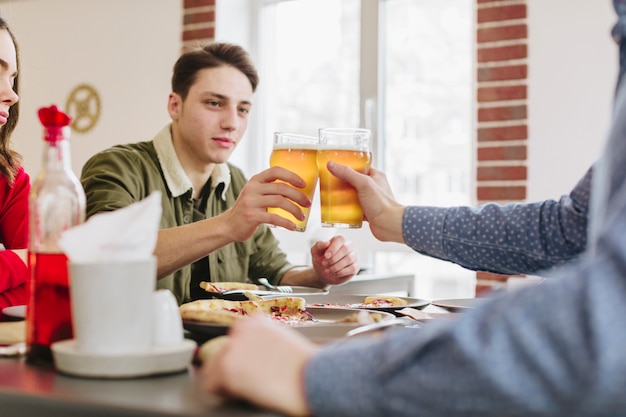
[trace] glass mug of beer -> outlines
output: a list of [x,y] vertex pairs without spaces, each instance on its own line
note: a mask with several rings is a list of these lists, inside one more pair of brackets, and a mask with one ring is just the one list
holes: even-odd
[[[270,159],[270,166],[279,166],[287,169],[297,174],[306,182],[306,186],[301,190],[312,202],[318,180],[317,155],[317,151],[319,139],[316,137],[297,134],[293,133],[275,132],[273,140],[273,147]],[[280,208],[268,208],[268,212],[277,214],[286,219],[291,221],[296,224],[296,231],[304,232],[308,223],[310,208],[299,206],[302,210],[305,216],[305,220],[298,220],[290,213]]]
[[319,147],[317,159],[320,181],[321,221],[323,227],[350,228],[361,228],[363,219],[363,212],[359,203],[357,191],[348,183],[337,178],[328,171],[326,164],[330,161],[349,166],[359,172],[364,173],[369,173],[372,156],[370,148],[371,133],[368,129],[348,128],[321,128],[319,132]]

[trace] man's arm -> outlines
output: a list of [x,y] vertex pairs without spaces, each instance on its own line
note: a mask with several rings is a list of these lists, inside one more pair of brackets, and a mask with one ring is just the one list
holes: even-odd
[[[409,416],[479,415],[484,416],[525,415],[619,415],[626,407],[626,398],[620,390],[626,383],[626,365],[622,353],[626,347],[626,330],[615,323],[626,314],[624,277],[626,273],[626,260],[622,255],[613,262],[599,258],[581,268],[568,270],[567,279],[556,278],[535,286],[493,298],[479,307],[445,323],[433,323],[418,330],[406,329],[391,333],[387,337],[340,344],[323,349],[307,366],[304,385],[314,416],[344,415],[365,417],[382,415]],[[626,224],[620,232],[626,232]]]
[[358,273],[359,265],[356,255],[352,250],[350,245],[343,236],[339,235],[334,237],[329,241],[319,241],[315,243],[311,249],[313,267],[295,267],[287,271],[284,275],[280,283],[283,285],[296,285],[323,288],[327,288],[331,285],[338,285],[348,281]]
[[[259,225],[263,223],[271,224],[293,230],[296,225],[277,215],[267,213],[267,206],[280,207],[290,212],[299,218],[303,217],[302,211],[294,202],[306,207],[311,204],[303,193],[284,183],[289,183],[297,187],[302,185],[302,180],[295,174],[282,168],[275,167],[264,171],[250,178],[232,207],[220,215],[201,221],[184,225],[177,225],[173,217],[166,225],[162,218],[155,254],[158,260],[158,276],[161,278],[205,256],[215,250],[231,242],[241,242],[251,238]],[[94,156],[84,165],[81,178],[87,199],[87,213],[88,217],[102,211],[116,210],[146,198],[152,190],[162,190],[164,211],[171,205],[169,193],[163,182],[161,173],[157,163],[140,152],[135,152],[119,146]],[[284,181],[275,183],[277,179]]]
[[158,260],[157,275],[159,279],[168,276],[181,268],[207,256],[207,254],[232,242],[232,235],[229,235],[220,215],[212,218],[182,226],[159,230],[157,244],[154,253]]
[[585,250],[587,243],[587,223],[592,172],[591,167],[571,192],[557,200],[548,200],[534,203],[488,204],[477,208],[465,207],[446,208],[430,207],[408,207],[404,213],[403,232],[407,245],[421,253],[456,263],[469,269],[511,274],[532,274],[552,267],[575,258]]
[[[278,215],[267,213],[267,207],[281,207],[301,219],[304,214],[294,202],[306,207],[312,203],[296,188],[303,185],[301,179],[295,174],[280,167],[273,167],[250,178],[240,193],[233,206],[220,215],[201,221],[179,226],[173,223],[167,224],[161,223],[155,254],[158,260],[158,277],[162,278],[183,267],[232,242],[240,242],[250,239],[261,224],[271,224],[293,230],[296,225]],[[88,216],[104,211],[115,210],[129,205],[146,197],[153,189],[163,190],[164,208],[169,204],[167,190],[163,185],[159,168],[154,161],[143,159],[135,152],[129,152],[119,147],[94,156],[84,165],[81,180],[86,192]],[[325,253],[333,259],[340,257],[328,273],[317,267],[299,269],[288,274],[285,282],[295,285],[308,285],[321,280],[319,286],[344,282],[356,273],[358,266],[349,248],[335,242]],[[352,264],[348,265],[343,261],[352,259]]]
[[513,274],[534,273],[573,259],[585,250],[587,243],[587,222],[592,172],[591,167],[570,193],[559,200],[548,200],[536,203],[488,204],[478,208],[466,207],[451,208],[416,206],[404,207],[395,201],[383,172],[372,168],[370,176],[357,173],[344,166],[328,166],[332,173],[349,182],[358,189],[360,201],[373,234],[380,240],[405,243],[416,251],[437,258],[453,262],[469,269]]

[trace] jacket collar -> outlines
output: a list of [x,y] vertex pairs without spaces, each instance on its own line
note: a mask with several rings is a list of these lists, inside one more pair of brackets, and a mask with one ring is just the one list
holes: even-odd
[[[154,137],[153,142],[158,159],[168,188],[173,197],[178,197],[193,189],[192,184],[179,161],[173,145],[171,130],[171,124],[168,124]],[[222,190],[221,198],[225,200],[225,194],[230,184],[230,170],[227,164],[216,164],[211,175],[211,187],[214,188],[221,183],[225,184]]]

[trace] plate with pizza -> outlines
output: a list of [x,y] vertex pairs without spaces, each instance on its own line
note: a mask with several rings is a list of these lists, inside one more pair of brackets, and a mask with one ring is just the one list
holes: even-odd
[[339,308],[335,309],[329,308],[307,307],[304,298],[286,296],[277,298],[236,301],[217,299],[198,300],[184,304],[179,307],[185,330],[191,333],[194,340],[200,341],[227,334],[230,325],[252,314],[264,314],[274,320],[289,325],[316,342],[324,342],[343,337],[350,331],[361,326],[395,318],[393,314],[387,312],[358,309]]
[[267,298],[286,295],[291,296],[320,295],[328,293],[328,290],[319,288],[300,286],[290,286],[291,292],[287,293],[265,287],[265,286],[244,282],[212,282],[202,281],[199,285],[206,293],[206,298],[217,298],[235,301],[245,301],[251,298],[256,298],[249,295]]
[[429,305],[429,301],[417,298],[382,295],[363,295],[331,294],[324,295],[315,295],[305,296],[307,307],[326,308],[338,308],[363,309],[386,312],[395,314],[397,311],[407,307],[418,309],[422,309]]

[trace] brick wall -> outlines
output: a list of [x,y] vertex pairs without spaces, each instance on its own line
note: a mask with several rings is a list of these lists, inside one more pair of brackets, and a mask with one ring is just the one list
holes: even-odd
[[[528,47],[527,42],[527,9],[526,0],[476,0],[476,35],[477,83],[476,98],[477,102],[476,163],[476,199],[478,204],[494,201],[503,203],[525,200],[527,181],[527,143],[528,135],[527,102]],[[506,280],[508,276],[478,272],[476,291],[477,295],[498,286]]]
[[215,36],[215,6],[216,0],[182,0],[183,8],[183,21],[182,44],[183,50],[189,47],[193,47],[197,45],[201,45],[214,40]]

